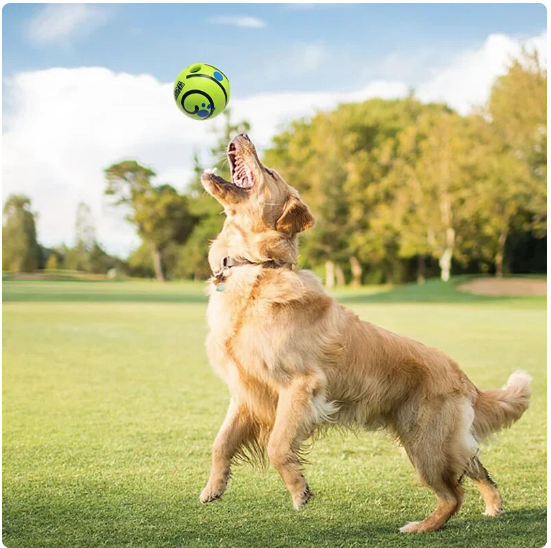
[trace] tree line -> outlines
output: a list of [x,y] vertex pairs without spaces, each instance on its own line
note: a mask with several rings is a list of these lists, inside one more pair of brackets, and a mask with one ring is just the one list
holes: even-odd
[[[266,164],[279,170],[288,183],[297,188],[316,216],[317,226],[302,236],[301,262],[319,272],[328,284],[397,283],[439,275],[445,281],[455,272],[489,272],[501,276],[507,272],[546,272],[547,74],[535,54],[526,54],[512,62],[507,73],[496,80],[486,106],[465,117],[443,104],[419,102],[413,95],[397,100],[374,99],[359,103],[341,105],[331,112],[322,112],[310,119],[296,120],[277,135],[262,156]],[[203,192],[200,182],[202,167],[195,154],[195,174],[183,194],[169,184],[155,184],[156,172],[131,160],[114,164],[105,169],[105,193],[115,206],[125,207],[128,221],[134,224],[143,244],[124,261],[108,255],[96,241],[87,218],[86,205],[78,206],[76,246],[45,254],[73,268],[91,271],[117,268],[129,275],[173,279],[206,279],[210,274],[206,258],[209,243],[221,229],[223,218],[218,204]],[[3,269],[26,270],[45,266],[28,198],[12,195],[4,206]],[[231,137],[250,128],[246,122],[232,124],[228,113],[217,144],[210,152],[223,176],[229,178],[224,148]]]
[[[313,266],[325,262],[327,280],[344,277],[343,270],[348,270],[354,283],[364,280],[393,282],[411,278],[414,270],[421,281],[429,270],[448,281],[453,265],[456,271],[492,271],[499,276],[511,268],[515,253],[514,245],[528,238],[542,239],[546,233],[546,90],[546,74],[535,55],[526,55],[523,59],[514,61],[507,73],[495,82],[486,108],[468,116],[462,116],[443,104],[423,104],[412,97],[392,101],[376,99],[359,104],[342,105],[333,112],[319,114],[310,121],[298,121],[274,139],[274,146],[265,154],[268,164],[278,166],[281,173],[297,187],[320,220],[316,230],[304,235],[303,258]],[[538,258],[544,263],[545,246],[541,245]],[[545,269],[544,264],[527,267],[532,270]]]
[[33,272],[39,270],[55,271],[60,270],[68,270],[85,272],[97,274],[104,274],[113,269],[125,270],[124,261],[107,253],[99,243],[96,238],[95,228],[90,207],[84,203],[79,203],[76,211],[75,228],[75,243],[72,247],[64,244],[51,248],[40,244],[37,238],[35,215],[31,207],[31,200],[25,195],[11,195],[6,201],[3,212],[2,249],[2,271],[17,272]]

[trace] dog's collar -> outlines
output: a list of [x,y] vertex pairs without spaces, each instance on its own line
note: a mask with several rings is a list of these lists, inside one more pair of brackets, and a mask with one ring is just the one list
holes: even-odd
[[213,283],[217,285],[225,280],[229,276],[231,268],[248,265],[262,266],[262,267],[271,269],[287,267],[292,270],[293,266],[289,263],[281,262],[273,259],[259,263],[243,259],[237,259],[227,256],[220,260],[220,268],[213,273]]

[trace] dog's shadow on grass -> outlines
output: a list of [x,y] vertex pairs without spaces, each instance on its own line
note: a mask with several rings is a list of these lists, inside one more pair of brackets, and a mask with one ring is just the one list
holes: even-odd
[[546,507],[519,510],[513,510],[497,519],[469,515],[462,518],[458,516],[437,532],[426,534],[401,534],[398,527],[405,523],[397,523],[395,519],[389,519],[383,524],[370,522],[367,515],[364,523],[357,523],[355,519],[347,523],[341,520],[338,525],[318,515],[313,519],[308,519],[305,512],[301,520],[289,519],[287,524],[270,522],[265,516],[256,520],[247,519],[245,523],[236,515],[230,526],[226,520],[223,532],[215,528],[207,530],[184,531],[174,540],[175,546],[180,545],[188,547],[213,547],[217,546],[240,547],[261,547],[272,548],[329,546],[337,548],[367,546],[374,547],[449,547],[492,548],[496,546],[509,548],[539,548],[546,543]]
[[121,492],[115,487],[113,492],[103,486],[100,491],[89,489],[80,496],[65,496],[65,489],[53,496],[37,493],[23,500],[15,501],[10,497],[4,500],[3,541],[7,546],[35,546],[57,548],[68,546],[92,547],[98,545],[98,539],[105,539],[102,545],[117,548],[139,547],[156,548],[298,548],[304,547],[351,548],[368,546],[382,548],[436,547],[441,548],[541,548],[546,542],[546,507],[537,507],[510,511],[495,520],[470,511],[453,518],[441,531],[427,534],[402,534],[397,530],[410,518],[419,518],[403,508],[380,516],[370,516],[368,508],[363,516],[344,506],[304,511],[298,514],[289,509],[284,494],[270,506],[257,507],[258,500],[243,500],[237,505],[220,501],[215,506],[201,507],[196,499],[174,497],[169,502],[151,496],[151,492]]

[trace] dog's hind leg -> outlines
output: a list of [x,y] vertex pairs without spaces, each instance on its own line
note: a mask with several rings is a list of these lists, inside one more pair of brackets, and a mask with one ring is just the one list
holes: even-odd
[[419,411],[419,420],[412,432],[403,438],[404,447],[416,469],[422,482],[433,490],[437,497],[437,508],[422,521],[409,523],[399,530],[405,533],[435,531],[443,525],[461,508],[464,492],[460,479],[468,466],[473,451],[468,435],[471,422],[462,415],[460,403],[449,401],[439,405],[430,407]]
[[435,493],[437,497],[437,507],[430,515],[420,522],[412,522],[402,527],[400,531],[404,533],[416,533],[436,531],[446,523],[460,508],[463,500],[463,489],[458,481],[458,477],[451,470],[444,467],[435,474],[435,470],[431,471],[432,480],[423,479],[424,474],[420,470],[420,477]]
[[255,424],[248,409],[236,403],[232,399],[225,419],[216,437],[212,447],[212,465],[209,479],[200,496],[200,502],[205,503],[220,499],[225,490],[230,476],[232,459],[242,446],[248,442],[255,433]]
[[322,389],[319,379],[314,376],[302,376],[293,380],[291,384],[281,390],[279,396],[275,424],[268,443],[268,453],[270,461],[277,470],[282,478],[292,497],[294,508],[300,511],[313,495],[302,472],[302,467],[297,453],[301,444],[310,435],[313,424],[321,420],[319,406],[316,405],[316,396],[320,396]]
[[486,505],[484,515],[491,516],[498,516],[503,514],[502,500],[496,484],[492,479],[490,475],[479,459],[474,457],[466,471],[466,474],[474,481],[482,496]]

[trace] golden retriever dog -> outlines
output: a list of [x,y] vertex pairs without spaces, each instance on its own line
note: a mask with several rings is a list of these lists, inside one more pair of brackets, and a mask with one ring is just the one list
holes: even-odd
[[294,508],[300,511],[313,495],[303,474],[300,447],[307,438],[333,424],[364,430],[385,428],[400,442],[423,482],[436,493],[438,507],[424,520],[404,525],[401,532],[426,532],[438,530],[461,506],[463,495],[462,480],[466,475],[475,482],[485,502],[487,515],[496,516],[502,513],[502,501],[496,485],[480,461],[478,445],[492,433],[517,421],[529,405],[530,377],[524,372],[514,372],[503,389],[479,390],[453,360],[437,350],[364,321],[326,295],[318,279],[309,271],[299,270],[297,260],[297,234],[311,227],[314,221],[308,207],[276,171],[263,166],[248,135],[239,135],[229,143],[228,156],[231,169],[231,182],[207,171],[202,175],[202,186],[224,207],[226,217],[223,229],[209,249],[209,263],[214,273],[209,285],[207,353],[212,366],[229,386],[231,398],[226,417],[213,444],[210,478],[199,499],[204,504],[220,498],[227,487],[231,465],[236,459],[267,455],[290,492]]

